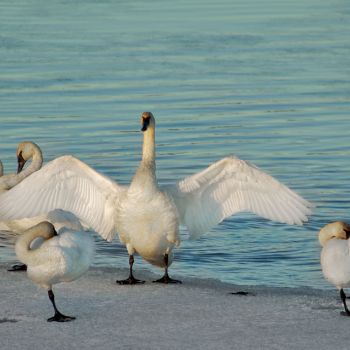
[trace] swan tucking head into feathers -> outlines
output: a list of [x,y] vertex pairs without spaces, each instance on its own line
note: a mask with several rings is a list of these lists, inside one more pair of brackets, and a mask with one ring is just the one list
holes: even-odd
[[331,239],[335,238],[345,240],[349,239],[350,235],[350,227],[347,223],[340,221],[336,221],[338,222],[333,222],[328,224],[321,229],[319,233],[319,241],[322,247]]

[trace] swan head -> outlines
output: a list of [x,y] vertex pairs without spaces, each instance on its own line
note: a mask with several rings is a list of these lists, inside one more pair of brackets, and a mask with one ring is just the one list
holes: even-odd
[[347,223],[339,221],[331,223],[330,223],[325,226],[320,230],[319,235],[319,241],[322,247],[326,244],[328,240],[335,238],[336,239],[341,239],[345,240],[349,239],[350,235],[350,227]]
[[16,153],[17,157],[18,165],[17,173],[21,172],[26,162],[36,154],[41,154],[40,148],[34,143],[29,141],[27,141],[19,143]]
[[58,235],[56,230],[53,224],[47,221],[42,221],[31,229],[38,233],[42,237],[45,239],[49,239],[53,237]]
[[143,112],[141,116],[141,131],[144,132],[151,128],[154,129],[155,127],[155,119],[152,113],[150,112]]

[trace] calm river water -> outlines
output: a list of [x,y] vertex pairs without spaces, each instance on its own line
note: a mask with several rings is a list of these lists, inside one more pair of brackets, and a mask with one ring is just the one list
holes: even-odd
[[[129,182],[139,162],[142,137],[139,131],[139,117],[142,111],[151,110],[157,119],[157,174],[161,183],[171,182],[198,171],[220,158],[233,154],[253,163],[289,186],[317,206],[309,223],[301,227],[292,227],[267,221],[250,214],[244,214],[229,218],[198,241],[183,240],[181,247],[176,250],[171,272],[175,276],[195,276],[203,278],[215,278],[239,284],[264,284],[272,286],[307,286],[327,288],[319,267],[318,229],[326,223],[337,219],[350,220],[349,196],[350,192],[350,2],[346,0],[263,1],[257,0],[116,1],[80,0],[75,1],[1,0],[0,8],[0,155],[7,173],[16,169],[15,151],[18,141],[31,140],[40,145],[47,161],[64,154],[73,154],[99,171],[124,184]],[[96,238],[98,242],[97,266],[128,267],[127,252],[116,238],[112,244]],[[13,250],[1,235],[0,248],[0,263],[11,263],[14,259]],[[162,273],[138,257],[135,269],[149,269]]]

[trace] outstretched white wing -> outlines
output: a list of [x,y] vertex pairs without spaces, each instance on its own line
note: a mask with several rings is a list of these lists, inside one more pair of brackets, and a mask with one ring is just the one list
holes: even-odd
[[104,239],[112,240],[116,233],[115,212],[115,205],[125,188],[119,185],[115,182],[97,172],[83,162],[72,156],[62,156],[48,163],[44,167],[27,178],[10,190],[0,195],[0,220],[10,220],[36,216],[47,213],[55,209],[62,209],[71,212],[81,220],[101,235]]
[[204,233],[227,217],[239,212],[251,212],[268,219],[284,223],[301,225],[311,213],[311,204],[277,180],[263,172],[253,165],[234,157],[227,157],[213,164],[203,171],[188,177],[177,183],[163,187],[173,198],[179,212],[181,223],[186,225],[192,238],[196,237]]

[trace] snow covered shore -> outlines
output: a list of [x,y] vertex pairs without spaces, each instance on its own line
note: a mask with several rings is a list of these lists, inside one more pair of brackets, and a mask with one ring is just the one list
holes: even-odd
[[[144,285],[132,286],[120,286],[115,283],[115,279],[125,277],[127,270],[93,268],[81,278],[71,283],[53,286],[58,307],[63,313],[77,317],[76,321],[65,323],[49,323],[45,320],[54,314],[45,290],[38,288],[23,272],[11,273],[6,271],[7,266],[1,265],[0,270],[0,332],[1,350],[48,349],[212,349],[341,349],[349,349],[348,331],[350,326],[350,318],[339,316],[342,307],[336,290],[323,291],[306,288],[279,288],[235,286],[212,280],[183,279],[183,285],[158,285],[148,282]],[[149,281],[155,277],[145,271],[136,275]],[[248,296],[232,295],[231,292],[243,290],[250,292]]]

